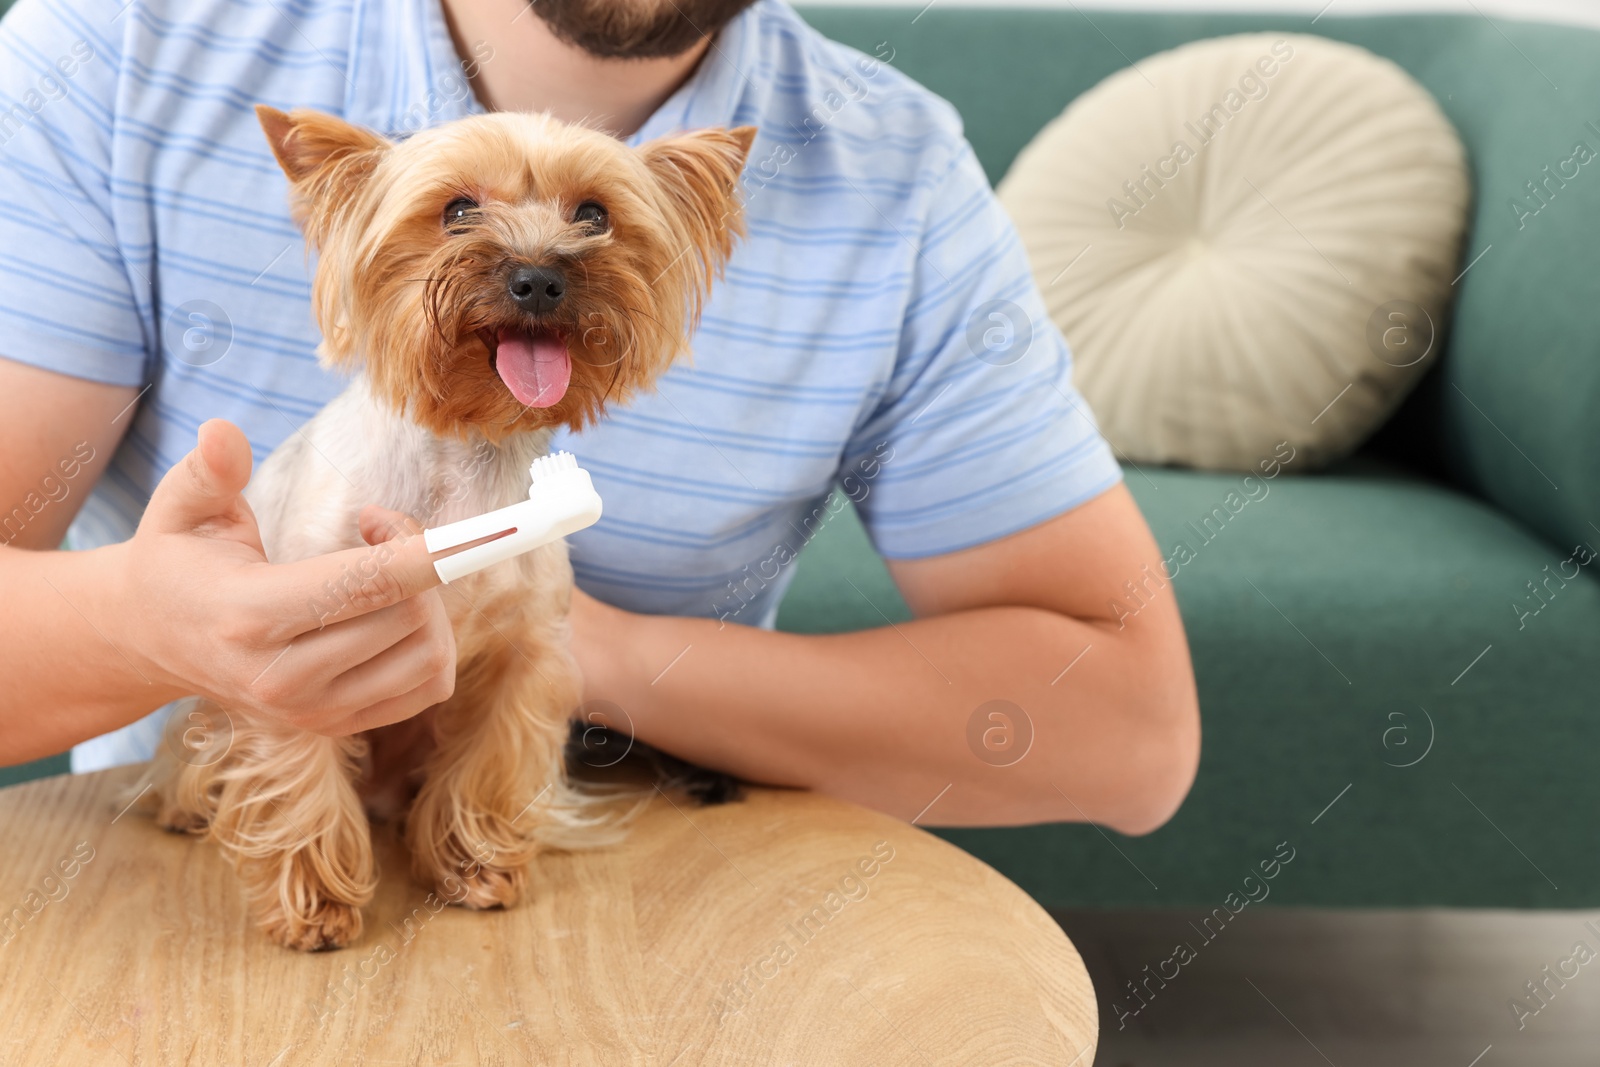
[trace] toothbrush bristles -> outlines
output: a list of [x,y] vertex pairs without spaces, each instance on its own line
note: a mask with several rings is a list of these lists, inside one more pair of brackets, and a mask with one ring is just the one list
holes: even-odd
[[574,470],[579,468],[575,455],[566,451],[560,451],[536,458],[530,466],[530,482],[536,482],[543,477],[565,470]]

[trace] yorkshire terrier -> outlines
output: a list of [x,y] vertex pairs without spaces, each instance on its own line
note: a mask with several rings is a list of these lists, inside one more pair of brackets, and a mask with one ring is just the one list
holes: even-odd
[[[528,469],[558,427],[580,428],[653,382],[687,347],[702,305],[743,229],[737,182],[756,132],[752,127],[692,131],[632,148],[603,133],[536,114],[497,113],[450,122],[396,142],[316,111],[262,108],[256,112],[290,189],[296,217],[318,256],[312,295],[325,366],[355,374],[348,387],[262,464],[246,493],[271,561],[292,561],[364,544],[357,511],[372,502],[436,526],[526,500]],[[300,731],[229,708],[200,708],[201,717],[231,723],[232,743],[216,761],[185,761],[164,745],[150,773],[156,818],[165,827],[207,835],[219,845],[239,875],[260,926],[278,943],[301,951],[342,947],[357,938],[377,880],[368,813],[402,815],[413,875],[447,899],[476,909],[513,905],[541,846],[582,839],[595,822],[582,792],[567,780],[562,755],[582,683],[567,646],[572,570],[560,541],[455,581],[445,596],[458,652],[454,695],[409,722],[339,739]],[[406,788],[394,796],[391,760],[404,760]]]

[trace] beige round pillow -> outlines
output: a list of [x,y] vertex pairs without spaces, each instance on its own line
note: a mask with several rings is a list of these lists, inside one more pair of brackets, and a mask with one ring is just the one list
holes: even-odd
[[1022,237],[1047,306],[1076,353],[1076,380],[1109,440],[1130,460],[1218,469],[1250,469],[1285,441],[1296,447],[1298,471],[1346,455],[1383,422],[1436,357],[1471,197],[1462,145],[1433,99],[1398,66],[1357,47],[1304,35],[1252,34],[1202,41],[1142,60],[1080,97],[1023,151],[998,190]]

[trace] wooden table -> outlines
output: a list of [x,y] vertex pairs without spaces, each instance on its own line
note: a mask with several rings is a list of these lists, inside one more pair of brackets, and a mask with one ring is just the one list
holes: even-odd
[[0,791],[0,1053],[5,1067],[94,1064],[296,1067],[307,1064],[708,1065],[829,1067],[1082,1065],[1092,1063],[1098,1022],[1092,987],[1075,949],[1043,910],[993,870],[914,826],[803,792],[756,791],[741,803],[707,810],[658,799],[623,846],[585,854],[551,856],[536,864],[532,901],[508,912],[431,911],[392,843],[380,849],[385,876],[361,941],[344,951],[302,956],[270,945],[249,923],[231,873],[211,846],[159,831],[137,811],[119,815],[114,799],[137,774],[129,768],[94,775],[47,779]]

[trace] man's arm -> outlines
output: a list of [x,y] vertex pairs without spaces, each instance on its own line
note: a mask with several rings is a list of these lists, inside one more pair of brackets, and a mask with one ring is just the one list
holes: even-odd
[[0,675],[7,680],[0,719],[11,739],[0,745],[0,764],[50,755],[80,740],[122,726],[179,694],[154,687],[98,637],[82,611],[105,583],[94,554],[46,552],[56,547],[107,465],[130,420],[137,389],[62,375],[0,358],[0,424],[6,435],[0,447],[0,574],[4,610],[0,612]]
[[[575,647],[586,675],[586,697],[610,699],[627,711],[638,738],[687,759],[759,782],[813,788],[928,825],[989,825],[1092,820],[1131,834],[1148,833],[1172,817],[1194,779],[1200,750],[1198,706],[1185,636],[1170,586],[1161,588],[1141,611],[1119,620],[1113,602],[1122,598],[1122,583],[1163,575],[1161,556],[1130,494],[1121,484],[1069,513],[989,544],[930,559],[890,562],[891,572],[918,618],[899,626],[828,636],[793,635],[697,619],[632,615],[580,595],[574,609]],[[977,707],[998,698],[1024,708],[1035,736],[1026,755],[1011,766],[992,766],[969,748],[968,723]]]
[[22,549],[47,549],[56,547],[101,475],[131,420],[138,389],[67,376],[10,360],[0,358],[0,424],[6,435],[0,453],[0,543]]
[[[101,472],[133,412],[134,388],[97,384],[0,358],[0,530],[0,716],[0,765],[41,757],[133,721],[171,699],[194,694],[321,733],[345,733],[406,718],[449,696],[454,684],[454,643],[447,615],[434,587],[439,583],[421,537],[396,537],[401,516],[371,508],[362,518],[363,533],[371,546],[284,565],[267,564],[253,516],[241,494],[252,462],[243,434],[224,422],[207,423],[199,446],[162,479],[133,540],[89,551],[53,551]],[[374,576],[332,615],[318,615],[307,607],[346,568]]]

